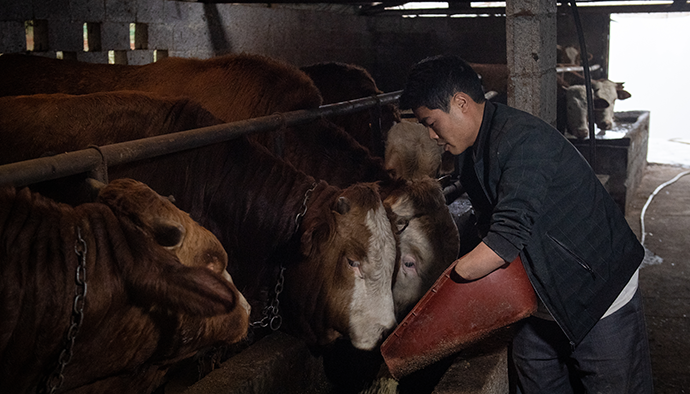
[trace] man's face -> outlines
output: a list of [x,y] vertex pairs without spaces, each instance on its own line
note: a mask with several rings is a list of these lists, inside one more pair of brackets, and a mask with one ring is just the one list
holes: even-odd
[[424,106],[417,108],[413,111],[420,123],[427,127],[430,138],[436,141],[439,146],[443,146],[444,151],[448,151],[454,155],[458,155],[474,144],[478,130],[475,120],[471,119],[470,113],[466,110],[467,106],[473,103],[466,102],[468,98],[460,97],[456,95],[451,100],[449,113],[439,109],[430,109]]

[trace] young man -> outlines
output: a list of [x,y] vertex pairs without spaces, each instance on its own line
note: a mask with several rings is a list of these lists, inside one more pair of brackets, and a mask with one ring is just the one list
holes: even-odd
[[516,371],[518,391],[524,393],[651,393],[653,389],[645,322],[638,288],[638,269],[645,252],[619,209],[582,156],[557,130],[536,117],[516,109],[486,101],[478,76],[464,60],[451,56],[440,56],[424,60],[413,67],[400,100],[401,109],[412,109],[418,120],[428,128],[430,136],[447,151],[459,156],[460,179],[473,205],[482,242],[455,262],[454,271],[465,280],[478,279],[520,256],[540,303],[539,312],[519,323],[512,345],[512,356]]

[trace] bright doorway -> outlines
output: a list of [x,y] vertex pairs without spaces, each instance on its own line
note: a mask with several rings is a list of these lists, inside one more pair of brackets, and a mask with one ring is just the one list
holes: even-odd
[[648,157],[648,162],[690,165],[690,78],[685,73],[690,63],[690,13],[670,13],[668,14],[612,14],[610,28],[609,78],[616,82],[624,82],[626,90],[632,94],[632,98],[616,101],[616,111],[646,110],[650,111],[650,135]]

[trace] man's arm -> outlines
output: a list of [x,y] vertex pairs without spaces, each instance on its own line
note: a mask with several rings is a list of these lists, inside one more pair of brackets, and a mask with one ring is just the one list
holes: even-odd
[[480,242],[474,249],[457,260],[454,269],[456,273],[466,280],[473,280],[478,279],[492,272],[507,263],[483,242]]

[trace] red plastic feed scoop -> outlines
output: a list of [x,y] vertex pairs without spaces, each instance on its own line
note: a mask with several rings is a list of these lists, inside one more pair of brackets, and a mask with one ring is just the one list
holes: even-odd
[[536,296],[525,271],[519,256],[513,262],[476,281],[465,283],[459,283],[450,278],[454,265],[448,268],[381,346],[381,352],[392,376],[397,379],[423,368],[459,351],[493,331],[531,315],[537,308]]

